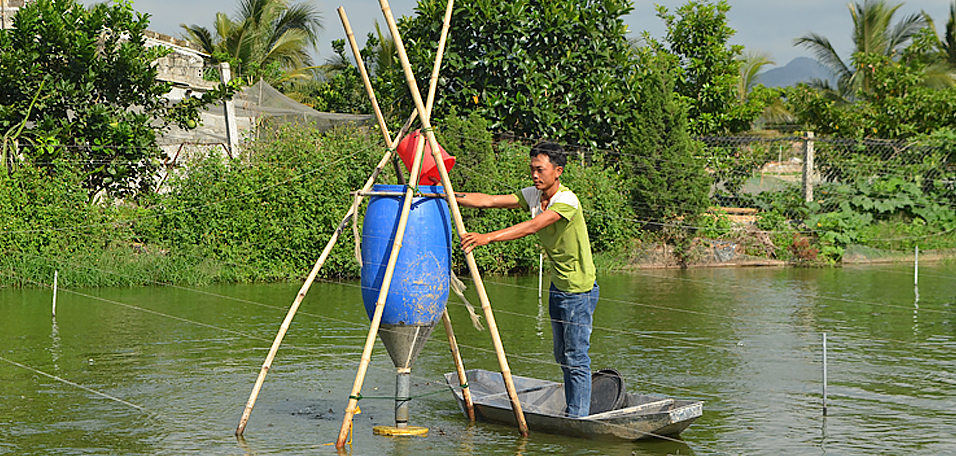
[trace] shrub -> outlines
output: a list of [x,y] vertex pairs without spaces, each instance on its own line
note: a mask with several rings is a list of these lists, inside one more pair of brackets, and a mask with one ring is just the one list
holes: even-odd
[[[249,163],[213,156],[204,158],[190,165],[184,174],[170,182],[170,192],[156,197],[153,209],[158,212],[157,224],[148,230],[152,241],[176,254],[216,260],[221,263],[228,276],[240,281],[275,280],[305,276],[341,221],[352,202],[347,192],[362,188],[384,151],[366,131],[353,128],[339,128],[326,133],[296,125],[288,125],[277,129],[273,139],[249,144],[248,151],[251,158]],[[357,276],[357,269],[353,249],[340,246],[351,242],[347,229],[323,267],[321,276]],[[388,178],[386,171],[379,182]]]

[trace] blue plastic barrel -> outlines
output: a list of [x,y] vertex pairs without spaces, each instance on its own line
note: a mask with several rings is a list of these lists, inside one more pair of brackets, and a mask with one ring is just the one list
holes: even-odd
[[[406,230],[387,296],[381,325],[431,325],[442,315],[448,298],[451,266],[451,227],[448,205],[442,197],[414,197],[407,222]],[[403,203],[403,196],[371,196],[363,223],[361,280],[363,301],[369,318],[373,316],[397,230]],[[405,187],[400,185],[374,185],[372,192],[404,192]],[[419,186],[421,193],[445,194],[442,186]]]

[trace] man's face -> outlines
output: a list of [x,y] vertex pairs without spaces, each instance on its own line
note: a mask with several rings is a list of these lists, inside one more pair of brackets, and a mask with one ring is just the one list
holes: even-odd
[[540,154],[531,158],[530,166],[531,176],[535,187],[540,190],[545,190],[553,186],[563,172],[563,167],[553,165],[547,155]]

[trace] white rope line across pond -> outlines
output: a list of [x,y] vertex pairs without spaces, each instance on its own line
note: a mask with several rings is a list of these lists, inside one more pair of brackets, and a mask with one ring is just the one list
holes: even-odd
[[[630,335],[669,342],[679,342],[683,344],[732,352],[737,352],[737,345],[721,346],[690,341],[669,337],[658,336],[636,331],[629,331],[592,325],[593,329]],[[186,287],[178,286],[150,280],[151,283],[206,295],[264,307],[283,311],[283,308],[262,303],[218,294]],[[736,319],[739,317],[723,314],[712,314],[680,309],[676,309],[608,298],[602,300],[638,306],[655,308],[663,310],[680,311],[710,317],[719,317]],[[353,326],[355,330],[363,330],[367,327],[363,324],[302,311],[301,314],[346,324]],[[86,265],[80,265],[54,259],[59,262],[68,264],[74,267],[81,267],[126,277],[134,277],[127,275]],[[528,318],[537,319],[538,315],[533,315],[499,309],[495,312]],[[884,342],[923,345],[926,343],[877,339],[867,339],[872,342]],[[320,279],[321,281],[354,288],[361,288],[357,284]],[[487,282],[497,285],[518,288],[531,289],[531,287],[498,282]],[[286,345],[290,348],[308,351],[319,352],[319,349]],[[525,357],[526,360],[533,360],[538,363],[545,364],[551,364],[552,360],[541,360]],[[899,369],[923,373],[920,368],[902,367]],[[260,338],[247,334],[235,332],[242,336],[267,341],[265,338]],[[787,324],[774,322],[762,322],[766,324],[788,327]],[[421,380],[429,382],[436,381],[426,377],[415,376]],[[666,387],[668,386],[639,380],[652,385]],[[449,303],[457,305],[465,305],[456,301],[449,301]],[[442,343],[434,339],[428,339],[429,343]],[[687,390],[699,395],[708,395],[697,391]],[[322,355],[335,358],[336,356],[321,352]],[[182,320],[201,325],[205,325],[204,323]],[[233,331],[227,329],[210,326],[225,331]],[[461,345],[470,348],[484,350],[473,347]],[[174,319],[181,317],[169,316]],[[704,281],[710,284],[716,283]],[[807,346],[815,346],[814,343]],[[100,299],[90,296],[95,299]],[[575,323],[565,322],[571,324]]]
[[[744,290],[762,292],[766,289],[725,282],[717,282],[700,279],[695,279],[680,277],[668,277],[650,273],[633,271],[631,274],[659,279],[704,284],[712,286],[731,287]],[[803,293],[796,293],[794,296],[811,299],[815,299],[848,303],[857,304],[861,304],[892,309],[909,311],[913,310],[913,306],[907,306],[868,301],[846,298],[823,295],[819,295]],[[956,315],[956,311],[950,311],[926,308],[920,308],[921,312],[932,313],[943,315]],[[906,343],[905,341],[899,341],[889,340],[887,341]]]
[[[633,301],[618,300],[601,296],[600,300],[630,305],[684,313],[715,318],[739,320],[740,316],[729,314],[716,314],[661,306]],[[797,293],[793,296],[810,299],[828,300],[867,305],[875,307],[885,307],[899,310],[912,311],[914,307],[851,299],[801,293]],[[694,282],[715,286],[727,286],[726,282],[716,282],[703,280],[661,276],[629,270],[628,274],[663,279]],[[917,342],[900,340],[867,338],[871,341],[899,343],[903,344],[922,345],[924,342]],[[534,290],[538,288],[514,284],[490,281],[484,282],[507,287]],[[956,315],[954,311],[932,309],[920,307],[920,312],[934,313],[942,315]],[[750,319],[746,321],[783,327],[792,327],[786,323],[770,321],[763,321],[756,319]],[[731,284],[730,286],[751,291],[767,291],[762,288]]]
[[[113,300],[98,297],[66,289],[60,289],[66,292],[96,300],[137,310],[205,327],[211,328],[254,339],[268,341],[265,339],[256,337],[252,335],[172,315]],[[309,315],[355,326],[357,330],[365,330],[365,325],[354,322],[320,315],[309,314]],[[252,304],[278,309],[278,307],[252,301],[208,293],[203,293],[228,299],[233,299]],[[432,379],[418,375],[412,376],[420,379],[428,384],[433,382],[437,385],[442,385],[440,389],[445,390],[444,379],[436,381]],[[519,355],[510,355],[533,362],[552,365],[554,361],[546,361]],[[460,344],[458,346],[484,352],[491,351],[483,348]],[[657,435],[650,433],[644,433],[645,435],[666,440],[681,441],[664,436]],[[443,343],[431,337],[427,342],[431,345]],[[344,360],[349,360],[345,356],[328,354],[327,356]],[[391,373],[393,369],[383,368],[378,369]],[[290,348],[298,348],[311,351],[316,349],[308,349],[300,347],[290,346]],[[340,285],[354,287],[357,285],[340,283]]]
[[93,389],[45,372],[40,370],[0,356],[0,360],[24,369],[44,376],[57,381],[83,390],[138,410],[151,417],[158,416],[154,413],[140,406],[116,397]]
[[[272,340],[247,333],[189,319],[118,301],[100,297],[60,287],[59,291],[76,295],[90,299],[124,307],[195,325],[229,333],[251,339],[271,343]],[[289,344],[283,344],[284,347],[315,353],[325,357],[335,359],[347,364],[356,362],[355,359],[341,355],[324,352],[322,347],[305,347]],[[303,312],[298,312],[302,314],[352,325],[355,331],[367,331],[367,325],[335,318]],[[212,296],[246,303],[278,310],[286,310],[280,307],[243,299],[210,293],[203,293]],[[412,374],[412,377],[427,383],[435,383],[444,385],[444,380],[438,381],[432,378],[420,376]],[[390,373],[394,373],[394,368],[389,368],[374,366],[369,367]],[[0,275],[28,280],[15,275],[8,274],[0,271]],[[50,284],[32,281],[35,285],[51,287]],[[187,291],[195,291],[188,288],[178,287]],[[435,341],[431,338],[429,342]]]
[[[95,300],[125,307],[180,321],[226,332],[249,338],[268,342],[268,339],[258,337],[245,333],[152,310],[114,300],[99,297],[67,289],[59,288],[62,291]],[[315,317],[348,324],[354,326],[356,331],[366,331],[366,325],[359,323],[321,315],[302,313]],[[203,292],[203,294],[281,310],[280,307],[243,299],[213,293]],[[444,390],[447,386],[443,378],[439,380],[412,374],[413,378],[417,378],[429,384],[441,385],[440,389]],[[536,358],[512,354],[509,356],[535,363],[553,365],[553,360],[541,360]],[[715,394],[710,394],[683,388],[656,384],[659,386],[693,393],[699,396],[713,397],[720,398]],[[649,437],[676,442],[686,442],[682,440],[650,433],[642,433]],[[459,346],[477,351],[491,353],[492,350],[474,346],[459,344]],[[331,358],[350,362],[355,361],[342,355],[324,354]],[[393,373],[393,369],[372,365],[368,367],[389,373]],[[361,286],[356,284],[337,282],[329,282],[331,283],[354,288]],[[441,341],[431,337],[426,343],[444,345]],[[288,347],[309,351],[316,351],[321,350],[288,345]],[[751,402],[761,408],[766,405],[756,402]],[[152,414],[141,407],[135,406],[148,414]],[[35,284],[43,286],[50,286],[47,284],[34,282]],[[176,287],[189,291],[197,291],[182,287]],[[655,383],[643,381],[640,383],[651,384]],[[612,423],[608,425],[624,427]],[[75,385],[86,390],[82,385]],[[0,272],[4,275],[11,275]]]
[[[729,346],[720,346],[667,337],[656,336],[636,331],[628,331],[598,326],[591,326],[595,329],[637,336],[644,338],[675,342],[730,352],[737,351],[736,344]],[[152,283],[221,298],[279,310],[284,310],[279,307],[248,300],[226,296],[195,289],[167,284],[156,281],[150,281]],[[363,330],[367,327],[363,324],[310,313],[302,311],[302,314],[314,317],[351,325],[357,330]],[[712,314],[676,309],[666,308],[666,310],[677,310],[710,317],[738,318],[733,316],[722,314]],[[606,298],[601,298],[608,301],[638,306],[652,307],[660,309],[664,307]],[[498,309],[497,312],[534,319],[538,319],[537,315],[524,314],[519,312],[512,312]],[[82,265],[71,265],[75,267],[84,267],[112,274],[128,277],[134,277],[99,268]],[[335,358],[337,356],[319,352],[320,349],[300,347],[288,345],[289,348],[318,352],[324,356]],[[867,339],[874,342],[891,342],[908,344],[925,345],[917,342],[888,340]],[[325,282],[360,289],[360,285],[349,283],[337,282],[320,279]],[[496,282],[488,282],[498,285],[528,289],[532,288],[519,285]],[[542,360],[524,357],[524,359],[543,364],[553,364],[551,360]],[[921,368],[901,367],[901,369],[913,372],[924,373]],[[429,378],[415,375],[420,381],[442,383]],[[661,387],[669,386],[638,379],[640,382]],[[708,393],[684,389],[694,394],[708,396]],[[266,341],[264,338],[259,338],[243,333],[237,334]],[[786,327],[786,324],[773,322],[763,322]],[[478,350],[483,350],[476,347],[458,344],[462,346]],[[454,301],[448,302],[459,306],[464,304]],[[429,343],[441,343],[434,339],[429,339]],[[381,368],[373,366],[377,369],[388,370],[387,368]],[[232,331],[224,328],[216,328],[226,331]],[[344,362],[349,359],[340,357]],[[192,322],[196,324],[204,325],[203,323]],[[807,346],[815,346],[813,343]]]
[[[264,338],[259,338],[240,332],[227,329],[166,314],[141,308],[127,304],[121,303],[126,306],[191,323],[235,333],[240,335],[266,341]],[[279,310],[284,309],[279,307],[253,301],[192,289],[187,287],[173,286],[175,288],[191,291],[211,296],[216,296],[225,299],[233,300],[275,309]],[[704,393],[686,388],[677,387],[670,385],[657,384],[653,382],[637,379],[638,383],[649,384],[664,388],[689,392],[698,396],[711,397],[715,398],[719,401],[720,395],[709,393]],[[326,319],[348,324],[354,326],[355,330],[365,330],[366,326],[362,323],[355,322],[319,315],[302,312],[303,314],[318,318]],[[553,364],[552,360],[543,360],[531,357],[518,355],[510,355],[516,358],[525,360],[531,362],[543,364]],[[324,280],[325,282],[359,289],[361,285]],[[473,346],[460,344],[461,347],[483,352],[491,352],[490,350]],[[518,285],[492,282],[498,285],[526,288],[530,289],[532,287],[523,287]],[[536,316],[512,312],[507,313],[523,316],[530,318],[539,318]],[[766,404],[753,401],[747,401],[759,407],[766,407]],[[431,345],[442,343],[435,339],[431,339],[427,342]],[[312,351],[318,350],[293,346],[289,345],[290,348],[294,348]],[[330,355],[330,357],[342,359],[347,361],[348,359],[343,356]],[[415,375],[423,381],[432,381],[432,379]],[[385,368],[380,368],[382,371],[391,372],[391,369]],[[709,347],[725,349],[727,347],[711,346]],[[435,381],[436,385],[443,384],[442,381]],[[105,300],[106,302],[117,303],[116,301],[109,300]],[[87,295],[83,295],[95,299],[102,299]],[[641,336],[646,336],[639,333],[632,333]],[[610,329],[606,328],[596,327],[596,329]],[[614,330],[620,332],[629,333],[626,331]],[[629,378],[630,381],[636,381],[633,378]],[[625,300],[620,302],[628,303]],[[454,302],[458,306],[460,303]],[[108,272],[104,270],[100,269],[101,271]],[[639,305],[639,303],[633,303]]]

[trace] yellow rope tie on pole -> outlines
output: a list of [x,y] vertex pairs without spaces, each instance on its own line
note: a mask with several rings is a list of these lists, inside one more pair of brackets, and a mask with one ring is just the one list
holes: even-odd
[[[346,445],[352,446],[353,436],[354,435],[352,422],[350,421],[348,431],[348,437]],[[353,415],[357,415],[362,413],[360,408],[357,405],[353,414]],[[331,442],[327,443],[321,445],[323,446],[329,446],[336,445],[337,442]],[[361,398],[359,395],[359,399]]]

